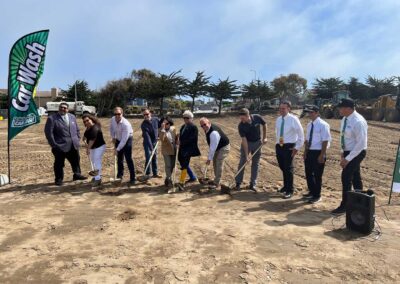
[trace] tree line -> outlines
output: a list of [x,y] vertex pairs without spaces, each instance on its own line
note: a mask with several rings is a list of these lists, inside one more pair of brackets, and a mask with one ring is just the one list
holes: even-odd
[[249,83],[240,85],[237,81],[228,78],[211,82],[211,76],[207,76],[204,71],[197,71],[193,79],[185,78],[180,70],[167,74],[157,73],[147,69],[132,70],[129,76],[107,82],[104,87],[97,91],[90,90],[87,82],[83,80],[77,81],[61,92],[65,100],[75,100],[75,84],[78,100],[83,100],[86,104],[96,106],[100,115],[106,114],[117,105],[126,106],[131,99],[140,98],[146,99],[152,106],[160,106],[160,112],[163,112],[164,103],[167,99],[181,97],[189,97],[191,101],[190,106],[193,112],[196,99],[206,96],[214,99],[217,103],[220,112],[225,101],[240,97],[260,103],[275,98],[290,98],[297,97],[303,100],[315,98],[330,99],[334,91],[349,90],[352,98],[365,101],[375,99],[379,96],[390,93],[395,95],[398,91],[400,77],[395,76],[381,79],[369,75],[362,83],[358,78],[352,77],[345,81],[338,77],[324,78],[316,78],[309,90],[307,86],[307,80],[299,75],[294,73],[286,75],[281,75],[269,82],[264,80],[253,80]]

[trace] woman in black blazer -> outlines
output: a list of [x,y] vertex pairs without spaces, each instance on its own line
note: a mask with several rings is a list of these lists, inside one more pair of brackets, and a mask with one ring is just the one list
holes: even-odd
[[187,173],[190,177],[189,182],[193,182],[197,180],[197,178],[192,171],[189,166],[191,157],[201,156],[198,146],[198,130],[197,126],[193,124],[193,114],[189,111],[185,111],[183,114],[184,121],[184,125],[181,127],[179,135],[179,148],[178,159],[181,166],[181,173],[179,185],[180,189],[183,190]]

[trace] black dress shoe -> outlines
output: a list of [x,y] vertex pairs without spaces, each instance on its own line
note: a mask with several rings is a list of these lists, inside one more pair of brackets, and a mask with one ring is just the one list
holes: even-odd
[[285,193],[286,191],[286,190],[283,186],[281,189],[277,190],[279,193]]
[[284,199],[288,199],[292,198],[293,194],[294,193],[285,193],[282,198]]
[[308,194],[305,194],[301,197],[306,200],[310,200],[314,198],[314,196],[310,193],[306,193]]
[[131,185],[135,185],[136,184],[136,180],[130,180],[129,184]]
[[55,185],[60,186],[64,185],[63,184],[63,181],[61,180],[57,180],[56,182],[55,180]]
[[340,215],[345,213],[346,211],[346,210],[345,206],[340,205],[340,206],[332,211],[331,210],[331,214],[336,215]]
[[73,181],[80,180],[85,180],[88,178],[80,174],[77,174],[73,176]]
[[313,197],[309,199],[308,202],[308,203],[313,204],[317,203],[321,201],[321,197]]

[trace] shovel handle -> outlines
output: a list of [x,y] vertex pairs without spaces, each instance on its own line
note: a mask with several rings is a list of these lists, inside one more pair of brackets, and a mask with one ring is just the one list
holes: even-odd
[[175,156],[174,171],[172,178],[173,188],[175,188],[176,175],[177,167],[178,156],[179,150],[179,145],[177,145],[176,154]]
[[152,160],[154,155],[157,150],[157,149],[159,142],[158,140],[156,144],[157,145],[155,145],[150,157],[150,158],[145,168],[145,175],[147,171],[149,166],[150,166]]

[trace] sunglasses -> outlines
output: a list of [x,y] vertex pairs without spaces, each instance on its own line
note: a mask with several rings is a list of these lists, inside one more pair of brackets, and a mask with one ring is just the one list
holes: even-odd
[[67,107],[59,107],[59,109],[67,109]]
[[114,113],[115,116],[120,116],[122,114],[120,113]]
[[165,125],[170,125],[170,123],[166,122]]
[[144,113],[143,115],[145,116],[149,116],[149,113]]
[[187,119],[191,119],[188,117],[184,117],[182,118],[186,120]]

